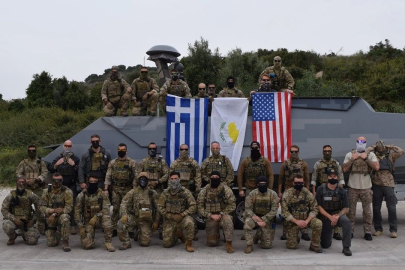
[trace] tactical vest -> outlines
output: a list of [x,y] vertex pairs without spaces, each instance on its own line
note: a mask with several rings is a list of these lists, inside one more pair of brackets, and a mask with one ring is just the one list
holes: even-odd
[[17,195],[16,190],[11,191],[12,198],[19,201],[18,205],[12,206],[11,207],[10,212],[17,218],[21,220],[26,221],[33,219],[31,203],[29,199],[30,194],[31,195],[32,191],[26,189],[24,195],[21,196]]
[[220,157],[218,158],[211,157],[209,158],[209,162],[206,168],[207,170],[207,175],[210,175],[212,171],[216,171],[220,172],[221,178],[221,182],[222,182],[226,181],[227,175],[227,167],[225,157],[224,155],[220,155]]
[[[364,159],[359,157],[353,161],[351,168],[351,173],[354,174],[363,174],[365,175],[370,174],[371,170],[367,163]],[[352,154],[354,153],[353,151]]]
[[110,98],[111,98],[123,95],[122,94],[123,86],[121,82],[121,79],[118,79],[114,81],[113,80],[109,80],[109,82],[107,92],[107,97]]
[[394,166],[393,164],[389,158],[388,154],[383,157],[384,158],[378,157],[379,161],[380,169],[379,167],[380,172],[382,170],[389,170],[392,174],[394,170]]
[[226,206],[227,201],[225,195],[225,191],[223,186],[219,186],[219,188],[215,190],[212,189],[208,187],[206,189],[206,204],[205,202],[206,210],[207,212],[213,214],[219,214]]
[[122,185],[126,184],[130,186],[132,185],[131,179],[132,177],[131,172],[131,168],[129,163],[129,159],[124,160],[120,160],[116,159],[116,161],[112,169],[112,178],[114,181],[116,185]]
[[186,206],[187,200],[183,190],[182,190],[173,195],[168,191],[167,194],[168,195],[166,201],[166,212],[168,213],[175,214],[179,214],[185,211],[186,210]]
[[47,193],[48,199],[48,204],[47,206],[51,208],[64,208],[65,206],[65,201],[66,187],[64,186],[61,187],[61,192],[59,193],[53,193],[53,191]]
[[83,194],[83,198],[86,211],[83,213],[85,217],[85,221],[87,222],[98,213],[103,210],[103,203],[102,190],[100,189],[99,188],[96,194],[88,194],[88,192],[84,193]]
[[92,166],[91,170],[94,171],[101,171],[103,168],[105,164],[104,157],[103,159],[103,154],[102,152],[96,153],[94,151],[92,159]]
[[324,160],[326,159],[321,159],[319,160],[319,164],[317,170],[317,183],[318,185],[329,182],[328,181],[328,179],[327,174],[328,170],[333,169],[336,171],[338,171],[338,163],[336,159],[331,158],[329,161]]
[[293,198],[288,206],[288,208],[290,212],[295,219],[302,220],[306,220],[308,216],[309,210],[309,208],[307,202],[307,194],[305,194],[304,199],[294,198]]
[[148,157],[145,163],[145,166],[143,171],[147,172],[149,181],[150,180],[155,180],[155,181],[159,180],[162,172],[162,161],[160,161],[157,159],[153,159],[150,157]]
[[264,164],[264,159],[265,158],[261,157],[256,161],[252,161],[251,157],[248,157],[248,163],[244,171],[244,178],[248,184],[249,182],[251,186],[256,186],[256,179],[260,176],[268,176]]
[[150,81],[146,81],[138,79],[136,82],[137,89],[136,92],[136,97],[138,100],[142,99],[143,96],[151,90],[151,85],[150,87],[151,82]]
[[179,84],[173,84],[171,81],[170,85],[167,90],[168,94],[175,95],[175,96],[184,97],[186,92],[185,85],[181,83]]
[[253,203],[253,212],[260,217],[265,215],[270,212],[272,204],[271,203],[271,194],[269,193],[270,194],[266,194],[266,196],[258,196],[255,194],[254,193],[252,201]]
[[175,171],[178,171],[180,174],[180,182],[182,186],[188,188],[189,184],[189,181],[194,179],[196,173],[195,170],[194,166],[193,166],[191,158],[189,158],[186,162],[182,161],[180,161],[177,163],[178,165],[174,167]]
[[239,97],[239,91],[235,88],[232,89],[226,88],[224,90],[225,97]]
[[27,180],[32,180],[38,178],[38,177],[42,172],[41,164],[41,160],[39,159],[36,160],[35,163],[32,162],[27,159],[24,159],[24,176],[25,176]]
[[285,166],[285,186],[293,186],[293,180],[295,175],[299,174],[303,174],[302,166],[303,164],[303,160],[301,159],[299,159],[297,163],[292,163],[291,160],[287,160],[286,163],[287,163]]
[[147,197],[144,196],[143,192],[145,191],[140,188],[138,188],[134,190],[134,197],[137,198],[133,200],[133,208],[135,213],[135,217],[141,219],[139,220],[147,221],[151,221],[153,216],[153,209],[152,200],[153,192],[149,190]]
[[[277,73],[274,66],[271,66],[269,70],[269,73],[267,74],[270,78],[271,83],[273,88],[278,91],[284,88],[286,82],[285,69],[284,67],[281,67],[281,69],[279,73]],[[272,74],[272,73],[277,75],[275,77],[271,77],[270,74]]]
[[324,210],[329,213],[335,214],[339,212],[342,208],[342,199],[340,193],[338,192],[339,188],[338,186],[334,191],[330,190],[327,190],[326,185],[328,184],[322,184],[322,198],[321,205]]

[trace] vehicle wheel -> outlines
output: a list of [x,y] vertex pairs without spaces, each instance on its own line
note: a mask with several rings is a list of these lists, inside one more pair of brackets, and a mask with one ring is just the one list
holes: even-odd
[[194,218],[195,218],[195,219],[197,223],[197,228],[200,230],[205,230],[205,218],[199,214],[197,213]]
[[234,214],[234,225],[235,229],[243,229],[244,224],[243,215],[245,208],[245,197],[239,197],[238,195],[236,202],[236,208]]

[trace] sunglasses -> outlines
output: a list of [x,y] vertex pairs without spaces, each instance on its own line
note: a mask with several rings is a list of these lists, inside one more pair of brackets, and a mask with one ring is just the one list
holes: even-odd
[[300,151],[290,151],[290,153],[298,153]]
[[28,150],[28,152],[32,152],[32,153],[37,151],[35,150]]
[[178,73],[173,73],[170,75],[174,76],[178,76]]
[[281,60],[274,60],[274,62],[281,62]]
[[295,185],[304,185],[304,182],[294,182]]
[[156,150],[156,148],[148,148],[148,150]]
[[331,153],[333,151],[329,150],[325,150],[322,152],[327,153]]
[[259,150],[258,149],[260,148],[256,146],[254,147],[250,147],[253,149]]
[[200,90],[207,90],[204,88],[197,88]]
[[127,150],[118,150],[118,152],[127,152]]
[[188,151],[188,149],[180,149],[180,151]]
[[99,142],[101,140],[93,140],[90,142]]
[[143,74],[149,73],[146,71],[141,71],[142,75]]
[[357,143],[364,143],[362,144],[366,143],[366,140],[357,140]]
[[215,87],[208,87],[208,89],[215,89]]
[[263,82],[269,82],[271,80],[266,79],[262,79]]
[[69,148],[73,147],[71,146],[73,145],[64,145],[64,147]]

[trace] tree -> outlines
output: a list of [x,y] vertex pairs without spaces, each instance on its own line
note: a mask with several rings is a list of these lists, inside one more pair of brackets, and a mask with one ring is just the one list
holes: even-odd
[[23,111],[25,107],[23,101],[20,99],[14,99],[10,101],[8,105],[8,111],[18,112],[22,112]]
[[67,93],[69,90],[69,82],[66,77],[61,77],[63,78],[55,79],[53,81],[53,88],[54,86],[53,94],[55,105],[60,107],[65,110],[67,109],[67,106],[65,102],[65,97]]
[[40,74],[34,74],[33,79],[30,84],[26,91],[28,104],[29,108],[36,107],[50,107],[54,105],[52,77],[48,72],[44,71]]
[[65,96],[64,100],[64,104],[65,104],[67,109],[75,111],[80,111],[84,110],[89,103],[89,99],[87,93],[86,94],[86,89],[83,83],[75,82],[77,81],[72,81],[69,85],[69,89]]

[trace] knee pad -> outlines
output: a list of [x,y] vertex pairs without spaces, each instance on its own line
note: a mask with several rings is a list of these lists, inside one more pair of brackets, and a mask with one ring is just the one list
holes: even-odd
[[90,237],[88,236],[82,240],[82,245],[85,250],[88,250],[94,248],[95,244],[93,239]]
[[25,234],[25,238],[27,242],[27,244],[32,245],[36,245],[40,236],[40,234],[38,230],[33,228],[30,228]]
[[3,228],[4,232],[8,235],[10,235],[14,234],[16,229],[16,225],[12,221],[8,220],[4,220],[3,223]]

